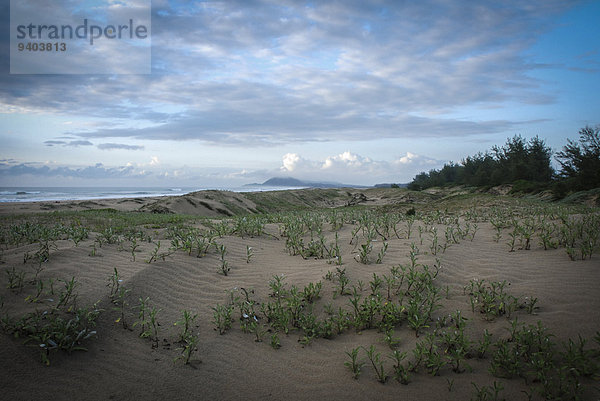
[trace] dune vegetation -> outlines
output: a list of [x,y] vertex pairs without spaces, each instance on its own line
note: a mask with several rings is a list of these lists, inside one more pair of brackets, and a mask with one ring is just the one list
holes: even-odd
[[[109,208],[82,211],[64,210],[40,213],[2,214],[0,224],[2,277],[0,294],[2,342],[4,389],[11,399],[31,399],[47,390],[65,400],[94,388],[90,399],[184,398],[201,390],[202,397],[217,399],[309,398],[358,399],[470,399],[474,400],[591,399],[596,396],[600,357],[599,302],[597,295],[599,280],[600,213],[597,208],[460,190],[428,193],[389,188],[357,191],[311,189],[286,192],[286,197],[256,193],[243,198],[253,210],[222,217],[118,210]],[[157,380],[164,384],[159,390],[151,384]]]

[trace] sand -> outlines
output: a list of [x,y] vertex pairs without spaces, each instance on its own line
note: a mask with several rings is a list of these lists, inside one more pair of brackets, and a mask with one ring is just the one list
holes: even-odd
[[[313,311],[322,319],[326,304],[351,310],[348,296],[333,297],[336,284],[323,278],[337,267],[323,259],[289,256],[277,223],[270,223],[260,237],[225,236],[215,240],[227,247],[227,260],[231,268],[228,277],[218,273],[221,258],[212,248],[203,259],[179,251],[157,262],[145,263],[156,245],[142,242],[134,260],[116,244],[104,244],[95,257],[90,254],[96,233],[76,246],[72,241],[58,240],[39,278],[78,278],[78,303],[81,307],[98,301],[103,310],[97,324],[97,337],[87,342],[88,352],[52,352],[50,366],[42,365],[37,347],[23,345],[23,340],[0,334],[0,376],[3,400],[140,400],[240,400],[373,400],[470,400],[474,395],[474,385],[491,385],[495,380],[504,384],[503,399],[526,400],[525,391],[532,391],[521,379],[499,379],[487,373],[491,358],[466,360],[473,370],[458,374],[445,366],[435,378],[422,369],[411,376],[411,384],[403,385],[391,378],[384,384],[379,383],[372,368],[367,363],[356,381],[344,363],[349,359],[344,352],[356,347],[374,345],[382,355],[386,370],[391,371],[390,349],[376,329],[360,331],[350,329],[332,339],[317,338],[307,345],[300,344],[298,329],[281,335],[281,349],[271,348],[269,332],[262,342],[255,342],[252,334],[244,334],[236,321],[224,336],[214,330],[211,307],[227,303],[229,290],[242,288],[253,289],[257,302],[270,301],[268,283],[273,275],[285,275],[286,282],[301,287],[321,280],[323,288]],[[480,339],[485,328],[493,334],[493,339],[508,338],[510,320],[503,316],[487,322],[480,313],[472,313],[469,301],[462,288],[472,279],[508,282],[507,292],[518,297],[537,297],[539,308],[531,315],[520,309],[512,316],[527,324],[540,321],[554,334],[556,343],[580,336],[591,339],[600,328],[600,254],[589,260],[570,261],[564,249],[544,251],[535,240],[531,250],[508,251],[506,237],[495,243],[492,224],[480,221],[474,240],[465,239],[436,256],[426,253],[430,241],[424,235],[424,245],[419,245],[417,222],[410,239],[392,237],[382,264],[363,264],[354,259],[359,249],[349,243],[354,225],[346,224],[339,232],[344,265],[352,284],[362,280],[367,288],[373,274],[387,274],[392,266],[408,263],[411,242],[423,249],[418,262],[433,265],[439,256],[442,266],[435,285],[448,290],[434,319],[461,310],[468,319],[467,332],[474,342]],[[211,191],[212,200],[198,194],[189,197],[0,205],[2,216],[51,210],[77,210],[111,208],[122,210],[150,210],[164,207],[163,212],[191,212],[212,217],[235,212],[222,202],[221,194]],[[160,324],[159,346],[154,348],[151,340],[138,337],[138,328],[129,331],[114,321],[120,316],[109,300],[108,278],[117,266],[123,286],[131,290],[125,319],[131,325],[138,316],[134,307],[140,297],[150,297],[151,304],[161,309],[157,317]],[[195,330],[201,338],[191,366],[174,360],[180,355],[176,323],[184,309],[198,314]],[[6,289],[7,275],[0,277],[0,294],[4,302],[2,315],[19,316],[31,311],[49,309],[53,303],[46,301],[34,304],[23,301],[36,290],[30,283],[18,294]],[[36,251],[38,244],[11,246],[2,243],[2,271],[14,267],[33,273],[33,263],[23,264],[23,253]],[[404,321],[394,331],[400,342],[398,350],[408,352],[410,360],[416,342],[423,340]],[[423,195],[388,195],[384,192],[370,192],[358,203],[372,205],[392,204]],[[357,192],[339,190],[336,197],[308,196],[317,206],[344,206]],[[241,208],[254,209],[262,205],[250,196],[225,194]],[[596,380],[584,378],[584,399],[598,399]],[[161,238],[164,248],[168,242],[165,229],[148,230],[156,240]],[[249,264],[245,261],[247,245],[255,250]],[[326,240],[333,241],[335,233],[326,228]],[[382,245],[381,237],[374,244],[375,254]],[[360,359],[368,362],[363,350]],[[193,225],[202,228],[201,219]],[[438,225],[441,238],[444,226]],[[542,399],[534,392],[534,399]]]

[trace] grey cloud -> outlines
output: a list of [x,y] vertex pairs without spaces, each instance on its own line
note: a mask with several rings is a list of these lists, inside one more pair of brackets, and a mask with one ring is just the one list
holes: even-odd
[[44,142],[45,145],[48,146],[63,145],[67,143],[64,141],[53,140],[49,140]]
[[105,144],[101,144],[97,145],[98,148],[102,150],[143,150],[144,146],[135,145],[131,145],[114,143],[103,143]]
[[67,143],[65,146],[71,146],[75,147],[82,146],[93,146],[93,143],[90,142],[85,140],[75,140]]
[[37,166],[24,163],[8,167],[4,166],[0,166],[0,176],[12,177],[17,176],[28,175],[46,177],[69,177],[89,179],[120,178],[130,177],[135,175],[134,167],[130,166],[116,167],[106,167],[99,163],[93,166],[82,167],[78,168],[62,166],[51,168],[47,166]]
[[[507,1],[500,8],[495,1],[455,2],[436,0],[417,2],[382,1],[373,3],[360,1],[302,3],[290,0],[276,3],[240,1],[213,2],[153,1],[153,74],[117,76],[16,76],[0,75],[0,103],[46,111],[106,119],[106,124],[90,131],[65,133],[82,138],[125,138],[173,140],[199,140],[220,144],[256,146],[307,141],[350,140],[388,137],[463,136],[507,131],[519,126],[519,121],[467,121],[442,118],[443,114],[463,106],[498,105],[508,101],[530,104],[548,104],[556,100],[541,90],[543,83],[530,77],[528,73],[543,66],[526,61],[523,51],[549,26],[550,16],[578,3],[555,0],[527,2]],[[134,128],[140,120],[146,128]]]
[[379,138],[466,136],[502,132],[520,126],[509,121],[499,121],[476,122],[446,119],[437,119],[406,115],[398,116],[378,116],[350,115],[336,114],[333,109],[330,115],[325,115],[316,108],[305,107],[303,113],[298,114],[298,109],[271,109],[269,115],[255,114],[239,111],[215,111],[207,114],[201,113],[190,115],[167,124],[137,129],[107,129],[90,132],[72,134],[88,138],[130,138],[150,140],[200,140],[215,144],[234,145],[266,146],[300,141],[365,140],[372,136]]
[[48,140],[43,143],[47,146],[54,146],[58,145],[75,147],[84,146],[91,146],[94,144],[89,141],[85,140],[73,140],[68,142],[59,140]]

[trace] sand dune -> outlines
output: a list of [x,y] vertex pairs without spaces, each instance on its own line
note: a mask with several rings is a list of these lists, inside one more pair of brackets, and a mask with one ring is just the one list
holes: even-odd
[[[473,382],[480,386],[499,381],[505,385],[501,396],[508,400],[527,400],[523,391],[533,391],[522,379],[498,379],[487,373],[491,358],[466,360],[473,372],[455,373],[446,365],[435,378],[422,369],[411,376],[411,384],[402,385],[391,378],[381,385],[367,362],[358,381],[343,364],[349,359],[344,352],[356,347],[374,345],[382,355],[386,369],[391,372],[390,349],[376,329],[357,331],[351,328],[331,339],[315,338],[309,345],[300,344],[301,331],[294,329],[287,335],[280,333],[281,348],[276,350],[269,345],[271,332],[266,334],[263,342],[255,342],[253,334],[243,334],[237,322],[224,336],[214,330],[212,306],[227,303],[230,290],[253,289],[252,298],[261,304],[270,301],[268,283],[273,275],[284,275],[289,287],[293,284],[301,288],[310,283],[322,282],[321,296],[313,310],[318,319],[326,318],[325,305],[352,310],[348,295],[333,297],[337,283],[323,278],[337,267],[323,259],[289,256],[277,222],[265,225],[266,234],[254,238],[229,235],[214,240],[227,248],[226,258],[231,269],[227,277],[218,273],[221,258],[213,248],[201,259],[180,250],[162,260],[146,263],[156,243],[141,242],[133,262],[128,243],[103,245],[94,256],[89,256],[97,233],[75,246],[72,241],[58,240],[39,277],[43,279],[76,277],[79,282],[77,304],[82,307],[98,301],[103,310],[98,320],[97,337],[88,342],[88,352],[52,353],[50,367],[42,365],[37,346],[28,347],[5,334],[0,337],[1,378],[4,398],[14,400],[72,400],[194,399],[219,400],[247,399],[420,400],[443,399],[467,400],[474,396]],[[510,320],[503,316],[487,322],[479,312],[473,314],[464,287],[472,279],[508,282],[507,292],[517,297],[537,297],[539,307],[533,315],[520,310],[513,314],[524,324],[542,322],[554,334],[556,343],[580,336],[591,339],[600,328],[600,302],[597,289],[600,282],[599,255],[589,260],[570,261],[564,249],[544,251],[536,242],[531,250],[508,251],[506,237],[496,243],[490,222],[479,222],[474,240],[465,239],[434,256],[428,250],[430,238],[423,234],[423,246],[419,242],[417,227],[426,224],[417,220],[410,238],[387,238],[388,250],[381,264],[364,264],[355,259],[360,247],[350,241],[355,225],[347,223],[338,232],[345,270],[353,285],[364,282],[363,296],[367,296],[373,275],[389,274],[391,267],[408,263],[412,242],[422,250],[418,262],[432,266],[439,257],[442,267],[434,284],[442,290],[442,308],[433,313],[434,320],[460,309],[468,320],[467,335],[476,343],[487,328],[495,340],[508,337]],[[165,210],[215,216],[247,210],[267,208],[264,194],[195,193],[177,199],[155,199],[59,204],[61,210],[110,207],[123,210]],[[152,341],[138,337],[139,327],[129,330],[114,321],[120,316],[109,298],[108,278],[116,267],[123,280],[121,285],[130,290],[125,317],[130,327],[137,318],[136,304],[139,297],[150,297],[151,305],[158,307],[160,328],[158,347],[153,349]],[[199,314],[194,328],[200,339],[192,367],[176,360],[183,345],[176,342],[180,328],[174,325],[184,309]],[[1,277],[2,315],[20,316],[29,311],[47,309],[57,302],[24,303],[24,298],[35,291],[35,285],[27,284],[19,294],[7,289],[7,274]],[[23,254],[36,251],[38,245],[3,245],[2,268],[33,272],[33,262],[23,265]],[[308,206],[342,206],[354,197],[348,190],[331,190],[302,200]],[[367,191],[365,204],[394,204],[405,209],[421,194],[401,195]],[[400,351],[407,351],[412,360],[412,351],[431,329],[426,329],[419,339],[404,320],[395,330]],[[168,249],[167,228],[145,228],[149,235]],[[597,399],[593,379],[583,378],[584,399]],[[35,210],[36,205],[2,207],[2,214]],[[335,241],[335,234],[326,223],[324,233],[327,243]],[[283,205],[299,195],[292,191],[278,201]],[[380,236],[373,244],[373,256],[383,245]],[[247,245],[255,252],[249,263],[245,262]],[[205,230],[207,223],[201,219],[191,224]],[[445,225],[436,223],[442,238]],[[364,351],[360,359],[368,362]]]

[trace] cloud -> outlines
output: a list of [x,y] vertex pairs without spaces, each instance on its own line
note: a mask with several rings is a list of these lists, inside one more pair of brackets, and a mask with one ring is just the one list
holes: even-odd
[[90,142],[85,140],[74,140],[76,141],[71,141],[66,144],[65,146],[71,146],[75,147],[82,146],[93,146],[93,143]]
[[[160,1],[153,4],[152,38],[153,48],[153,75],[92,75],[0,75],[0,110],[24,110],[98,118],[99,126],[65,133],[83,139],[198,140],[214,144],[238,146],[269,146],[310,141],[363,140],[387,138],[460,137],[517,131],[525,122],[505,119],[456,119],[448,116],[464,107],[502,107],[506,104],[548,104],[556,101],[530,73],[541,67],[525,58],[524,52],[551,23],[553,16],[577,3],[555,0],[527,2],[508,0],[499,8],[494,1],[464,2],[430,0],[422,2],[362,2],[358,1],[301,3],[289,1],[275,4],[243,1],[205,2]],[[8,60],[5,54],[1,62],[6,65]]]
[[0,165],[0,176],[11,177],[23,176],[50,177],[81,178],[79,179],[106,179],[123,178],[140,175],[140,172],[136,172],[133,166],[106,167],[101,163],[90,166],[80,167],[58,166],[52,168],[46,165],[39,166],[29,163],[21,163],[13,166]]
[[98,148],[102,150],[143,150],[144,146],[135,145],[131,145],[114,143],[103,143],[105,144],[101,144],[97,145]]
[[68,142],[63,141],[53,140],[49,140],[44,142],[44,144],[47,146],[64,145]]
[[299,168],[307,165],[307,161],[295,153],[288,153],[283,156],[282,165],[280,169],[285,172],[293,172]]
[[52,140],[48,140],[43,143],[47,146],[56,146],[58,145],[74,147],[85,146],[94,146],[92,145],[94,144],[89,141],[85,140],[74,140],[70,141]]
[[419,160],[420,158],[419,156],[410,152],[406,152],[406,155],[401,157],[400,158],[396,160],[396,163],[407,165],[407,164],[411,164]]
[[445,161],[439,160],[409,152],[391,161],[377,160],[354,153],[346,151],[339,154],[326,157],[322,160],[311,160],[294,153],[285,154],[282,158],[282,165],[276,173],[290,175],[296,178],[317,181],[335,181],[348,184],[367,183],[373,184],[384,182],[409,182],[418,172],[441,166]]
[[373,162],[372,160],[350,152],[346,151],[341,154],[334,156],[327,157],[321,168],[324,170],[334,169],[339,167],[346,168],[360,168],[364,166],[370,166]]

